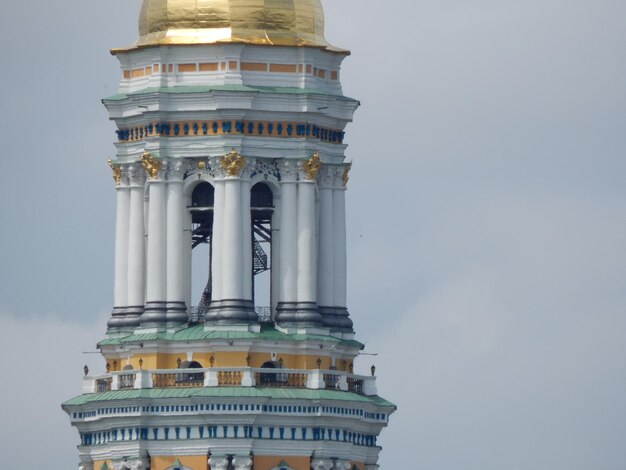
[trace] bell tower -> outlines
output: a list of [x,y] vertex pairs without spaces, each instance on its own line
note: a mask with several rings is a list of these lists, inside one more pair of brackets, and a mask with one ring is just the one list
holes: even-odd
[[[140,38],[131,46],[111,51],[120,60],[122,77],[117,95],[102,100],[116,126],[116,157],[109,161],[115,183],[117,203],[115,246],[114,305],[104,339],[98,344],[106,371],[94,376],[85,371],[83,394],[62,404],[80,435],[80,469],[253,469],[257,470],[376,469],[380,449],[376,439],[396,406],[377,395],[374,376],[355,376],[352,364],[364,346],[356,340],[346,301],[346,246],[345,197],[351,163],[345,161],[344,131],[359,103],[341,93],[340,65],[349,52],[331,46],[324,38],[322,8],[319,0],[236,2],[232,0],[143,0],[139,21]],[[203,255],[206,271],[192,269],[192,258]],[[193,283],[205,286],[202,292],[192,292]]]

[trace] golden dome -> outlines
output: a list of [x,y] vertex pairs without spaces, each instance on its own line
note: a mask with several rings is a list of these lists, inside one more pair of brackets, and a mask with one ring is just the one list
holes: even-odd
[[264,45],[295,46],[309,46],[333,49],[324,38],[324,19],[322,6],[320,0],[143,0],[139,18],[139,29],[140,37],[133,47],[141,47],[154,45],[236,43]]

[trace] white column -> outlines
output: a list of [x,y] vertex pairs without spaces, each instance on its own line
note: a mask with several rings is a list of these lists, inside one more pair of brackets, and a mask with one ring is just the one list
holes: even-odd
[[[334,287],[334,297],[334,307],[346,307],[347,303],[347,266],[346,243],[345,194],[346,189],[342,182],[333,189],[334,221]],[[339,177],[343,179],[343,169]]]
[[183,203],[183,179],[182,162],[175,162],[168,165],[167,199],[166,250],[166,296],[168,312],[168,322],[182,322],[186,320],[185,291],[185,242],[183,220],[185,209]]
[[127,292],[128,296],[127,303],[129,307],[134,307],[140,311],[143,310],[145,299],[145,282],[144,267],[145,257],[144,222],[144,190],[145,174],[143,168],[138,164],[133,164],[129,169],[130,212],[129,217],[128,258],[128,270],[127,274],[128,286]]
[[127,178],[124,169],[121,169],[123,173],[119,184],[116,189],[116,197],[117,201],[116,216],[115,253],[115,257],[114,264],[115,268],[114,281],[114,307],[124,307],[128,306],[128,280],[127,276],[128,268],[128,248],[130,205],[130,191]]
[[280,229],[279,233],[280,243],[280,256],[279,261],[281,292],[280,302],[296,303],[297,299],[297,187],[296,178],[297,174],[295,162],[285,161],[281,173],[281,200]]
[[224,180],[225,188],[223,246],[223,259],[222,274],[223,278],[222,293],[222,299],[243,299],[243,287],[242,283],[243,275],[243,254],[242,252],[243,240],[241,188],[241,179],[233,177],[229,177]]
[[220,300],[223,298],[222,291],[222,270],[223,248],[223,241],[225,190],[224,180],[214,180],[214,214],[213,233],[211,253],[212,289],[212,300]]
[[324,166],[320,175],[319,198],[319,241],[318,248],[319,256],[318,279],[318,305],[322,307],[333,307],[335,300],[335,291],[334,244],[334,222],[333,199],[333,188],[336,170],[335,167],[328,166]]
[[317,300],[317,247],[316,230],[315,189],[316,185],[315,181],[301,180],[298,184],[298,225],[297,229],[298,235],[298,262],[298,282],[297,286],[298,298],[298,303],[307,302],[315,303]]
[[242,298],[246,300],[252,300],[253,296],[252,287],[252,242],[251,219],[251,208],[250,204],[251,192],[251,183],[247,177],[241,180],[241,214],[242,220],[241,224],[242,230],[242,239],[241,252],[243,257],[242,270]]
[[142,323],[158,323],[165,322],[166,298],[166,202],[167,182],[159,179],[158,172],[149,179],[148,186],[149,190],[148,213],[147,252],[146,295],[146,310],[142,316]]

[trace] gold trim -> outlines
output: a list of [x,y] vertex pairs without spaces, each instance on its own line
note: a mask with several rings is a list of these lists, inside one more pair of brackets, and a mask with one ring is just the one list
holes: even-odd
[[227,177],[238,177],[245,165],[245,158],[236,152],[234,148],[231,151],[219,160],[219,164],[226,173]]
[[312,181],[316,180],[318,174],[321,168],[321,161],[318,152],[312,154],[310,158],[306,161],[302,163],[302,170],[304,171],[306,180]]
[[113,178],[117,187],[121,184],[121,168],[119,164],[115,164],[110,158],[107,162],[111,169],[113,174]]
[[152,179],[156,178],[161,168],[161,162],[155,158],[149,153],[145,152],[141,157],[140,162],[149,178]]
[[349,163],[345,166],[344,171],[342,177],[343,186],[346,187],[349,181],[349,174],[352,167],[352,163]]

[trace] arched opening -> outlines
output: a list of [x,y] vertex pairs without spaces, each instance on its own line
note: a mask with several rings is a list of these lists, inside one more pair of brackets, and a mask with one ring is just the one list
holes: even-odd
[[[180,383],[191,384],[202,384],[204,381],[204,372],[200,372],[196,373],[186,373],[176,374],[176,382],[180,384]],[[182,361],[179,365],[179,369],[202,369],[202,365],[196,361]]]
[[271,274],[272,240],[272,216],[274,208],[274,197],[271,188],[265,183],[256,183],[251,190],[251,199],[250,203],[251,209],[252,249],[253,266],[252,275],[253,299],[259,323],[271,322],[272,289]]
[[[259,373],[259,381],[261,386],[269,386],[277,382],[277,373]],[[276,365],[271,361],[267,361],[261,365],[261,368],[271,369],[275,369]]]
[[191,204],[189,208],[191,214],[192,230],[192,291],[193,301],[197,300],[197,307],[191,308],[190,322],[202,322],[205,316],[212,298],[211,285],[211,255],[214,214],[214,188],[210,183],[203,181],[194,187],[191,196]]
[[118,379],[119,381],[118,387],[121,389],[130,389],[134,388],[135,376],[136,374],[129,372],[133,370],[133,365],[128,364],[123,367],[122,371],[127,373],[120,374]]

